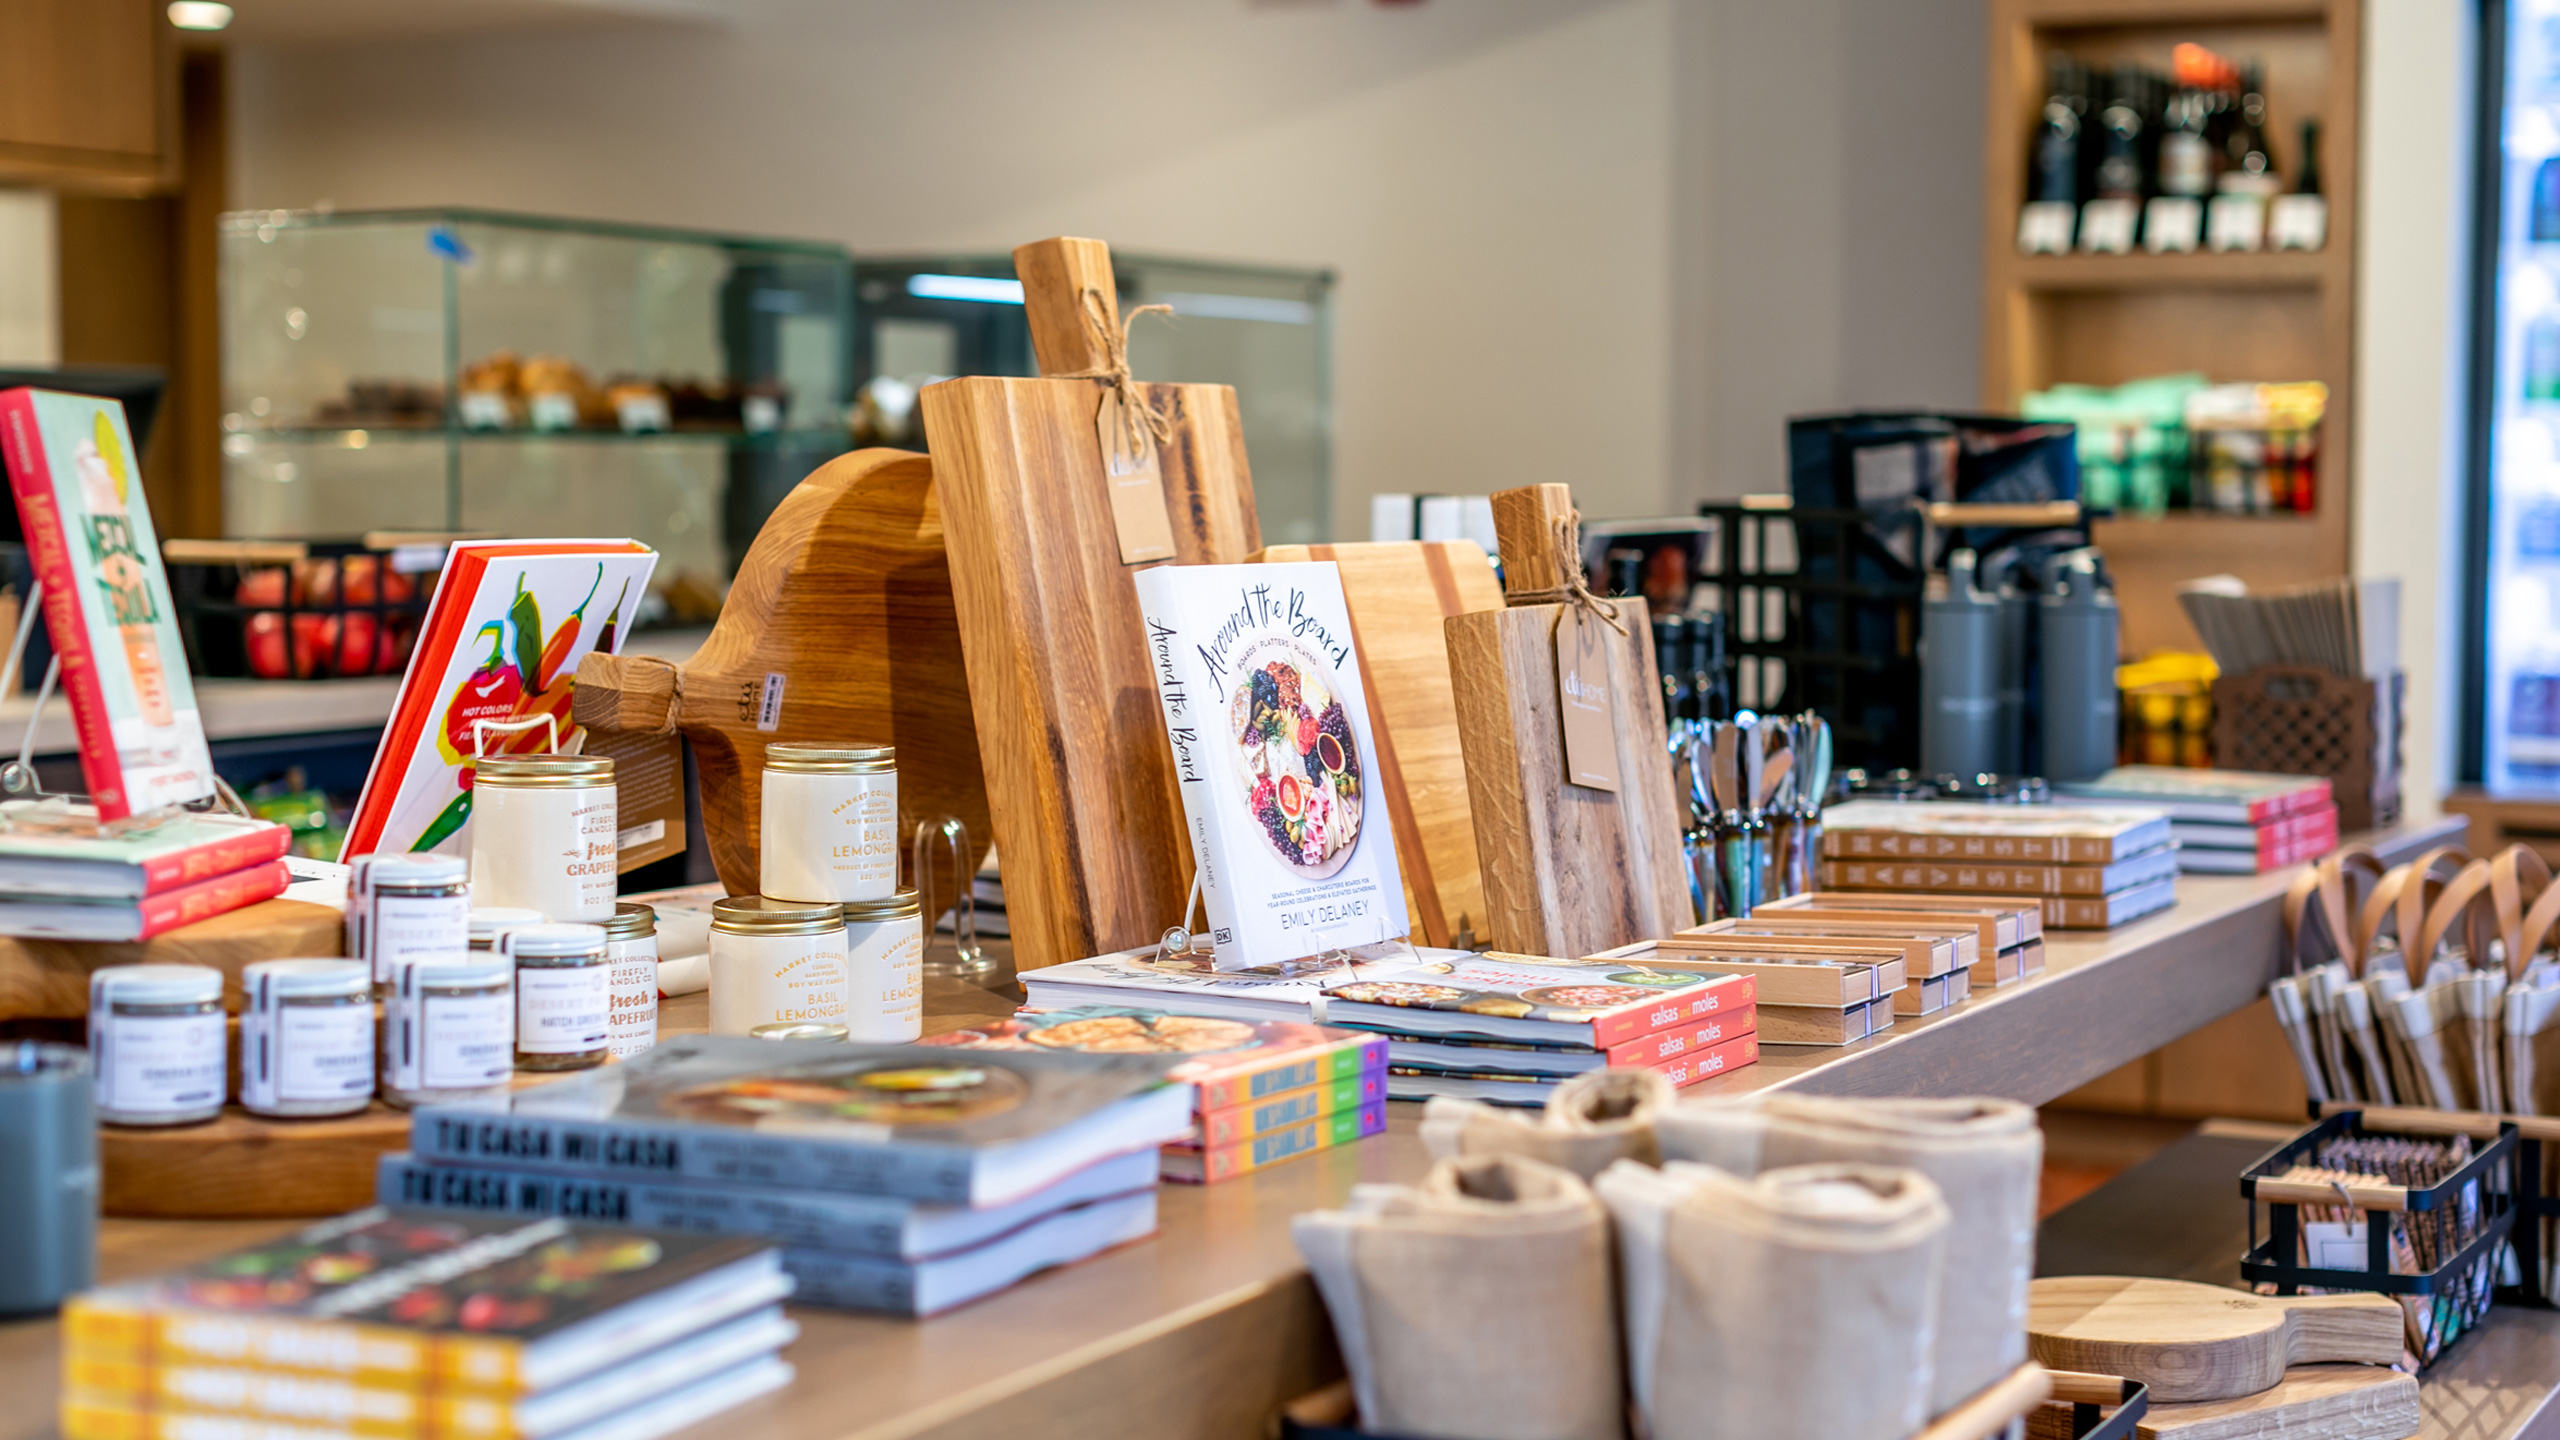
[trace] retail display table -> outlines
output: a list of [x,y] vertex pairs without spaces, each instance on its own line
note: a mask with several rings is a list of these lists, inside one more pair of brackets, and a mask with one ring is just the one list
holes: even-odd
[[[775,1440],[888,1440],[892,1437],[1069,1436],[1108,1440],[1207,1437],[1259,1440],[1278,1403],[1334,1380],[1340,1371],[1322,1309],[1289,1238],[1290,1216],[1339,1203],[1355,1183],[1411,1181],[1428,1167],[1415,1131],[1419,1106],[1393,1105],[1387,1134],[1210,1187],[1163,1186],[1159,1235],[923,1323],[802,1310],[794,1386],[699,1428]],[[2284,874],[2247,877],[2182,877],[2176,908],[2110,932],[2048,932],[2044,974],[1929,1017],[1900,1019],[1889,1033],[1846,1048],[1771,1048],[1759,1064],[1705,1082],[1705,1093],[1743,1093],[1775,1085],[1830,1094],[1993,1094],[2040,1104],[2253,1001],[2276,971]],[[101,1238],[103,1279],[150,1274],[262,1239],[302,1222],[107,1222]],[[50,1320],[0,1324],[0,1440],[51,1435],[58,1336]],[[947,1031],[1012,1009],[1010,977],[979,987],[938,979],[928,988],[928,1028]],[[2358,837],[2395,863],[2454,836],[2460,822],[2441,820]],[[2517,1372],[2547,1390],[2560,1385],[2560,1364],[2547,1348]],[[700,996],[670,1005],[670,1029],[700,1028]],[[2236,1186],[2208,1197],[2215,1216],[2238,1215]],[[2473,1428],[2429,1433],[2500,1438],[2518,1430]],[[2463,1343],[2489,1354],[2500,1336],[2487,1332]],[[2560,1321],[2543,1342],[2560,1345]]]

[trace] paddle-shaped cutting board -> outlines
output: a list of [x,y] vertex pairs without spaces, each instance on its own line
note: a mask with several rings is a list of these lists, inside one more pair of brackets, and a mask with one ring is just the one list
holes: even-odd
[[1270,545],[1253,557],[1256,561],[1331,561],[1340,572],[1362,670],[1380,771],[1378,789],[1386,797],[1416,941],[1449,947],[1485,931],[1485,906],[1443,624],[1449,616],[1503,609],[1502,589],[1483,549],[1469,541]]
[[969,829],[972,868],[982,857],[992,831],[933,482],[933,461],[911,452],[869,448],[832,460],[795,487],[769,517],[743,561],[712,634],[681,666],[681,699],[666,665],[631,656],[588,655],[581,662],[572,712],[581,724],[600,730],[657,732],[673,709],[696,762],[704,825],[720,880],[733,895],[758,893],[763,747],[774,741],[896,746],[902,840],[917,821],[956,816]]
[[2203,1284],[2147,1278],[2081,1276],[2037,1278],[2030,1286],[2028,1326],[2030,1353],[2047,1368],[2120,1375],[2146,1384],[2156,1404],[2237,1399],[2270,1389],[2282,1381],[2289,1366],[2333,1361],[2386,1366],[2399,1359],[2403,1346],[2403,1314],[2396,1302],[2378,1295],[2272,1297]]
[[[1016,965],[1023,970],[1154,943],[1183,916],[1191,854],[1130,566],[1125,563],[1097,421],[1108,379],[966,377],[928,386],[921,397],[988,800],[999,847]],[[1225,385],[1148,384],[1137,387],[1169,422],[1170,436],[1158,449],[1174,563],[1240,563],[1261,545],[1235,394]],[[1116,328],[1116,293],[1107,248],[1100,241],[1053,238],[1014,252],[1043,377],[1098,368],[1108,361],[1086,324],[1086,293]]]
[[[2218,1401],[2151,1405],[2132,1431],[2137,1440],[2405,1440],[2420,1433],[2424,1425],[2418,1381],[2414,1376],[2364,1365],[2312,1365],[2290,1369],[2276,1386],[2243,1398]],[[2028,1440],[2072,1440],[2072,1414],[2068,1408],[2044,1406],[2030,1414]]]
[[1516,602],[1558,584],[1553,523],[1572,512],[1567,486],[1549,483],[1493,496],[1507,592],[1515,601],[1503,610],[1452,615],[1445,623],[1449,663],[1487,916],[1482,935],[1496,950],[1573,957],[1666,935],[1695,923],[1682,857],[1682,835],[1647,609],[1639,597],[1610,600],[1624,633],[1599,625],[1619,782],[1616,792],[1567,783],[1556,651],[1562,604]]

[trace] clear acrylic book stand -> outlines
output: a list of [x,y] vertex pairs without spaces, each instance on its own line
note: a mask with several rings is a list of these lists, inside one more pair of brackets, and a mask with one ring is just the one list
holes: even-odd
[[[195,806],[171,806],[102,823],[87,796],[44,791],[32,761],[41,720],[58,684],[61,666],[58,654],[52,661],[41,684],[15,756],[0,767],[0,831],[71,838],[116,836],[150,829],[184,814],[210,811],[247,816],[249,812],[236,793],[217,775],[212,796]],[[31,588],[4,662],[0,662],[0,696],[13,695],[30,638],[42,612],[42,583],[37,581]]]

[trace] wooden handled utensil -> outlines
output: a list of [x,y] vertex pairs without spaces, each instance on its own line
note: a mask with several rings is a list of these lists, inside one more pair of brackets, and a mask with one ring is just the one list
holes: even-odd
[[2148,1278],[2080,1276],[2039,1278],[2030,1286],[2028,1328],[2031,1355],[2047,1367],[2121,1375],[2145,1383],[2157,1403],[2235,1399],[2269,1389],[2283,1380],[2288,1366],[2322,1361],[2389,1365],[2401,1358],[2404,1317],[2398,1303],[2379,1295],[2272,1297],[2209,1285]]

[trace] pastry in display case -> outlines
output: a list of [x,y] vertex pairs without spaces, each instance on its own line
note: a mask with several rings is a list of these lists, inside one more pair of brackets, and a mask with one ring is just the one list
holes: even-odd
[[[1136,379],[1226,384],[1235,388],[1263,540],[1270,544],[1325,543],[1336,538],[1331,513],[1332,423],[1330,377],[1331,271],[1141,256],[1114,250],[1112,261],[1123,318],[1148,305],[1168,306],[1172,314],[1136,316],[1128,326],[1128,358]],[[1038,373],[1011,255],[862,257],[856,261],[857,309],[851,425],[855,444],[927,449],[916,396],[924,385],[956,375],[1034,376]]]
[[681,594],[688,613],[717,598],[767,513],[803,475],[850,447],[853,282],[850,255],[837,245],[455,209],[369,212],[255,211],[224,216],[221,240],[224,365],[224,530],[235,537],[330,541],[380,531],[632,535],[661,552],[656,588]]

